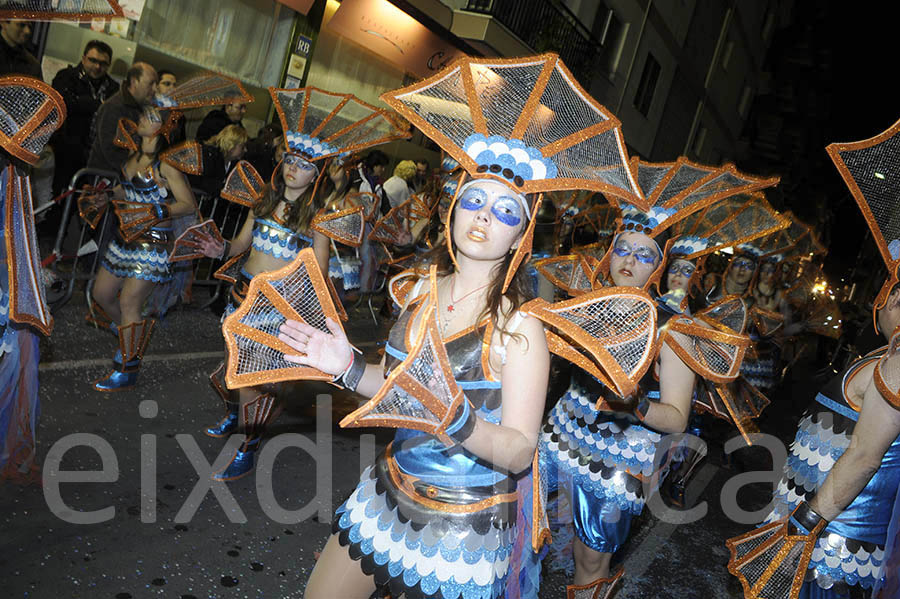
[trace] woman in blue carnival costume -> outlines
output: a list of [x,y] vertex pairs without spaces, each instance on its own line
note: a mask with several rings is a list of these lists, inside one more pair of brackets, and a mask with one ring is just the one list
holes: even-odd
[[[884,570],[887,534],[900,483],[900,357],[900,271],[900,232],[897,228],[896,144],[889,143],[900,130],[900,121],[880,135],[865,141],[830,145],[828,151],[860,207],[887,268],[888,277],[873,305],[874,328],[890,343],[853,362],[841,374],[823,387],[801,421],[784,468],[784,475],[776,489],[772,511],[760,528],[727,541],[731,554],[729,570],[740,578],[747,597],[757,597],[764,586],[766,598],[841,599],[872,589],[886,574],[896,579],[896,573]],[[883,179],[871,177],[871,173],[887,173]]]
[[[35,452],[35,438],[39,412],[38,381],[38,332],[48,336],[53,324],[45,298],[40,273],[40,259],[34,230],[33,210],[27,164],[35,164],[44,145],[54,130],[62,124],[66,116],[65,103],[56,91],[41,81],[27,77],[10,76],[0,78],[0,119],[3,123],[0,156],[0,479],[27,483],[39,481]],[[31,132],[22,139],[17,133],[22,130]]]
[[[424,82],[384,95],[383,99],[461,163],[471,180],[460,185],[448,215],[447,244],[428,254],[425,263],[437,266],[433,297],[423,298],[428,282],[422,278],[407,294],[399,320],[391,330],[384,365],[365,364],[336,327],[332,336],[289,321],[279,337],[304,354],[292,359],[335,375],[338,383],[365,396],[374,396],[412,348],[411,333],[435,312],[452,373],[467,399],[440,437],[400,427],[393,442],[363,475],[354,493],[336,512],[332,533],[306,587],[306,598],[367,597],[379,586],[388,586],[395,597],[490,599],[506,595],[536,597],[542,527],[532,527],[532,518],[544,512],[534,505],[532,464],[538,439],[548,379],[549,357],[541,323],[518,310],[528,297],[529,280],[518,267],[529,252],[538,202],[532,192],[585,185],[630,196],[633,192],[617,121],[580,88],[555,54],[532,57],[500,60],[462,58]],[[506,104],[522,109],[493,111],[500,87]],[[605,185],[590,178],[601,167],[607,168]],[[473,84],[482,78],[498,82],[498,89]]]
[[114,370],[106,377],[95,382],[94,387],[101,391],[118,391],[132,388],[136,383],[143,356],[156,322],[154,318],[162,316],[189,280],[189,273],[169,266],[168,255],[177,236],[196,219],[197,204],[185,173],[202,174],[201,148],[196,142],[189,142],[167,149],[170,137],[178,121],[178,108],[193,108],[221,103],[223,97],[248,96],[237,81],[217,74],[204,74],[185,82],[166,96],[156,95],[153,105],[145,109],[136,123],[126,119],[120,119],[114,143],[129,150],[130,154],[121,168],[120,184],[112,190],[119,226],[104,255],[92,289],[93,311],[96,315],[88,320],[108,327],[118,337],[119,345],[113,360]]
[[[224,315],[230,315],[245,297],[251,280],[256,274],[277,270],[291,263],[303,248],[313,247],[320,270],[327,278],[330,248],[328,236],[310,227],[313,218],[322,206],[321,196],[327,196],[330,190],[319,185],[327,169],[339,180],[340,166],[328,167],[329,161],[346,153],[405,136],[383,112],[362,102],[349,94],[334,94],[313,88],[270,90],[285,133],[285,150],[282,161],[273,173],[271,183],[255,203],[238,235],[223,246],[211,241],[202,249],[207,256],[229,259],[223,270],[239,270]],[[210,377],[213,386],[225,404],[226,412],[222,421],[204,431],[211,437],[226,437],[241,428],[248,436],[225,468],[212,476],[217,480],[234,480],[252,472],[262,433],[277,413],[273,408],[277,394],[270,388],[243,387],[236,392],[227,390],[223,378],[224,363]],[[324,139],[310,136],[317,128],[340,134]],[[360,129],[370,127],[371,135],[360,142]],[[253,169],[244,162],[242,168]]]
[[94,383],[95,390],[104,391],[121,391],[135,386],[144,353],[155,325],[155,320],[144,315],[144,304],[157,286],[170,284],[173,278],[168,262],[168,254],[174,241],[173,219],[196,214],[197,205],[185,174],[176,162],[163,159],[167,143],[163,116],[156,107],[147,107],[136,124],[124,119],[120,122],[116,143],[132,151],[122,167],[121,183],[113,189],[114,198],[118,201],[117,212],[123,208],[140,215],[142,230],[132,233],[128,228],[129,221],[120,214],[120,224],[104,255],[92,289],[92,299],[111,321],[110,328],[119,338],[119,347],[113,359],[114,369],[110,374]]
[[[656,362],[639,381],[637,393],[623,402],[614,391],[583,370],[575,370],[568,390],[550,412],[541,437],[541,460],[553,475],[549,487],[558,487],[569,499],[577,537],[574,541],[575,575],[571,593],[591,591],[596,598],[610,596],[623,571],[610,575],[610,561],[628,537],[632,518],[642,512],[644,504],[666,476],[673,453],[657,454],[664,435],[684,432],[690,416],[695,377],[693,364],[688,365],[668,344],[661,344]],[[737,174],[732,166],[710,167],[695,165],[682,158],[671,164],[636,163],[636,176],[651,207],[646,211],[629,204],[620,205],[621,215],[616,235],[598,270],[605,286],[621,286],[648,289],[658,282],[664,267],[663,243],[669,227],[716,202],[743,191],[770,186],[778,180],[753,178]],[[661,332],[670,318],[683,315],[685,296],[657,298],[658,326]],[[606,402],[602,411],[595,407],[601,398]],[[716,189],[715,193],[706,192],[706,186]]]

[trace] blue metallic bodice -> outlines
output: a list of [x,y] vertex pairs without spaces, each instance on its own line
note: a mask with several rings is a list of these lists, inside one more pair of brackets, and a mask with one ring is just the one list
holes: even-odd
[[[886,532],[889,525],[894,502],[900,485],[900,436],[898,436],[889,447],[882,460],[880,467],[850,505],[826,527],[826,532],[833,532],[852,539],[880,544],[884,544]],[[847,448],[858,418],[858,413],[841,393],[836,400],[833,393],[827,393],[831,390],[827,388],[817,395],[816,400],[821,406],[836,414],[835,418],[843,417],[849,421],[845,430],[830,439],[820,439],[820,445],[831,444],[829,457],[836,462]],[[880,353],[868,356],[853,366],[844,377],[844,381],[864,365],[880,357]],[[820,488],[831,469],[823,471],[821,464],[813,473],[810,468],[809,474],[815,474],[815,488]],[[797,435],[799,440],[802,431]],[[837,442],[846,439],[845,443]]]
[[[459,446],[449,448],[436,438],[417,430],[399,429],[395,435],[393,446],[393,458],[402,472],[438,486],[459,488],[472,487],[488,487],[507,482],[515,484],[506,474],[499,472],[491,465]],[[490,346],[485,324],[466,330],[445,340],[444,344],[457,383],[482,419],[497,424],[501,421],[501,390],[499,381],[490,380],[484,370]],[[400,317],[391,329],[386,350],[386,371],[390,371],[405,358],[411,336],[410,327],[418,310],[409,307]]]
[[288,262],[294,259],[302,249],[312,246],[312,239],[288,228],[273,219],[263,218],[255,218],[252,240],[252,249],[267,254]]
[[[122,185],[125,196],[125,201],[136,204],[167,205],[171,203],[168,189],[158,183],[155,174],[159,166],[158,161],[130,178],[122,177]],[[152,226],[149,231],[168,232],[173,231],[170,226]],[[124,176],[124,166],[122,172]]]

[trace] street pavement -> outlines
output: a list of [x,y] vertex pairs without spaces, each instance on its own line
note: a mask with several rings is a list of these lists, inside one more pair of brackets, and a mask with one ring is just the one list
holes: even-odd
[[[84,324],[85,302],[79,295],[58,311],[53,336],[42,345],[39,457],[44,469],[44,487],[0,483],[0,510],[3,532],[0,538],[0,577],[4,585],[2,597],[173,598],[301,597],[304,583],[330,531],[330,516],[355,486],[359,473],[391,437],[389,431],[337,428],[337,420],[357,406],[359,400],[324,384],[306,384],[291,391],[282,414],[269,429],[263,453],[267,461],[255,475],[225,484],[208,485],[208,472],[229,457],[223,440],[207,437],[201,431],[222,417],[222,405],[209,387],[207,375],[221,359],[223,343],[218,318],[209,311],[190,307],[174,311],[156,328],[136,390],[110,394],[94,391],[90,383],[107,372],[116,341],[112,335]],[[733,522],[723,514],[720,497],[724,484],[739,471],[769,468],[767,452],[745,449],[726,467],[719,442],[712,442],[708,458],[692,483],[689,498],[709,503],[706,517],[680,526],[646,512],[635,521],[624,559],[626,577],[617,598],[739,597],[740,586],[727,574],[724,540],[751,527]],[[374,324],[363,306],[351,312],[348,334],[374,362],[388,323]],[[756,509],[766,502],[772,486],[759,483],[742,488],[741,505]],[[545,599],[565,597],[566,574],[551,571],[545,577],[540,596]],[[785,436],[789,433],[792,414],[772,411]]]

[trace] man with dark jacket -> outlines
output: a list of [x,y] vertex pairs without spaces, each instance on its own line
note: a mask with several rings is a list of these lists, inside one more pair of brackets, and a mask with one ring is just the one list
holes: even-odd
[[42,70],[39,61],[24,47],[31,35],[33,26],[31,22],[20,20],[6,20],[0,22],[0,75],[8,75],[17,74],[30,76],[42,80]]
[[146,63],[139,62],[133,64],[126,74],[126,78],[120,90],[103,103],[97,111],[92,128],[93,140],[87,164],[88,167],[113,171],[117,171],[128,157],[128,151],[113,144],[119,120],[124,117],[137,123],[144,107],[149,105],[156,92],[157,72],[152,66]]
[[112,50],[104,41],[92,40],[87,43],[80,63],[63,69],[54,77],[52,85],[64,99],[67,111],[66,121],[53,137],[51,141],[56,157],[56,170],[54,180],[54,192],[59,193],[68,183],[73,174],[86,164],[90,147],[88,142],[93,118],[102,103],[118,91],[120,85],[107,74],[112,58]]
[[204,117],[197,131],[196,139],[202,143],[204,143],[227,126],[233,124],[243,126],[242,119],[247,109],[247,104],[242,100],[236,99],[235,101],[225,104],[222,108],[211,111]]

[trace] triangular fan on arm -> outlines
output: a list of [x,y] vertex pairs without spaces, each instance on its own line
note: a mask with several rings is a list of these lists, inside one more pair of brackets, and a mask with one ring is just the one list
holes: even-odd
[[[627,398],[635,392],[639,380],[651,365],[656,353],[657,311],[655,302],[645,291],[630,287],[615,287],[595,290],[573,299],[550,304],[539,297],[525,304],[522,310],[557,329],[566,342],[576,345],[578,349],[570,348],[592,364],[593,372],[600,371],[606,380],[600,379],[621,397]],[[569,359],[575,357],[570,350],[560,356]],[[551,350],[560,347],[558,343],[551,343]]]
[[256,170],[249,162],[243,160],[238,162],[226,179],[225,185],[220,193],[222,198],[246,207],[252,207],[266,191],[265,182]]
[[369,234],[369,239],[391,245],[401,245],[402,233],[406,231],[406,226],[408,215],[409,203],[406,202],[394,207],[386,214],[374,224],[372,231]]
[[365,226],[365,209],[362,205],[342,210],[329,212],[324,209],[317,214],[311,222],[310,227],[337,242],[353,247],[358,247],[362,244]]
[[749,337],[715,328],[700,321],[686,316],[675,316],[668,321],[662,335],[662,339],[681,359],[685,364],[701,377],[714,382],[723,383],[732,381],[739,375],[741,362],[750,343]]
[[419,430],[436,436],[447,445],[455,444],[445,432],[467,399],[455,381],[452,370],[437,323],[436,278],[436,269],[432,266],[430,299],[419,313],[420,322],[413,347],[401,364],[394,368],[377,393],[364,405],[344,418],[339,425],[344,428],[376,426]]
[[205,256],[200,250],[201,242],[210,240],[214,240],[224,245],[224,240],[219,231],[215,223],[211,219],[189,227],[175,240],[173,249],[169,256],[169,262],[176,262],[204,258]]
[[291,380],[316,380],[331,381],[333,377],[316,369],[289,362],[284,358],[284,354],[297,355],[297,351],[278,339],[279,328],[288,319],[299,321],[330,334],[325,322],[326,317],[339,324],[339,318],[326,283],[311,248],[305,248],[292,263],[277,271],[258,274],[251,280],[247,296],[235,312],[228,316],[223,323],[223,331],[228,349],[226,381],[230,389]]
[[114,210],[120,222],[120,231],[123,237],[126,242],[132,242],[148,231],[159,219],[154,210],[154,206],[148,203],[142,204],[120,200],[113,200],[113,204]]
[[589,256],[577,255],[558,256],[535,261],[534,266],[538,272],[548,279],[553,285],[573,296],[587,292],[591,290],[591,281],[593,277],[593,270],[596,266],[596,261],[591,262]]
[[203,164],[201,143],[193,140],[189,140],[168,149],[158,156],[160,160],[181,171],[193,175],[198,176],[203,174]]
[[781,329],[784,324],[784,317],[780,312],[776,312],[764,309],[758,306],[753,306],[750,310],[750,315],[760,335],[764,337],[771,336]]

